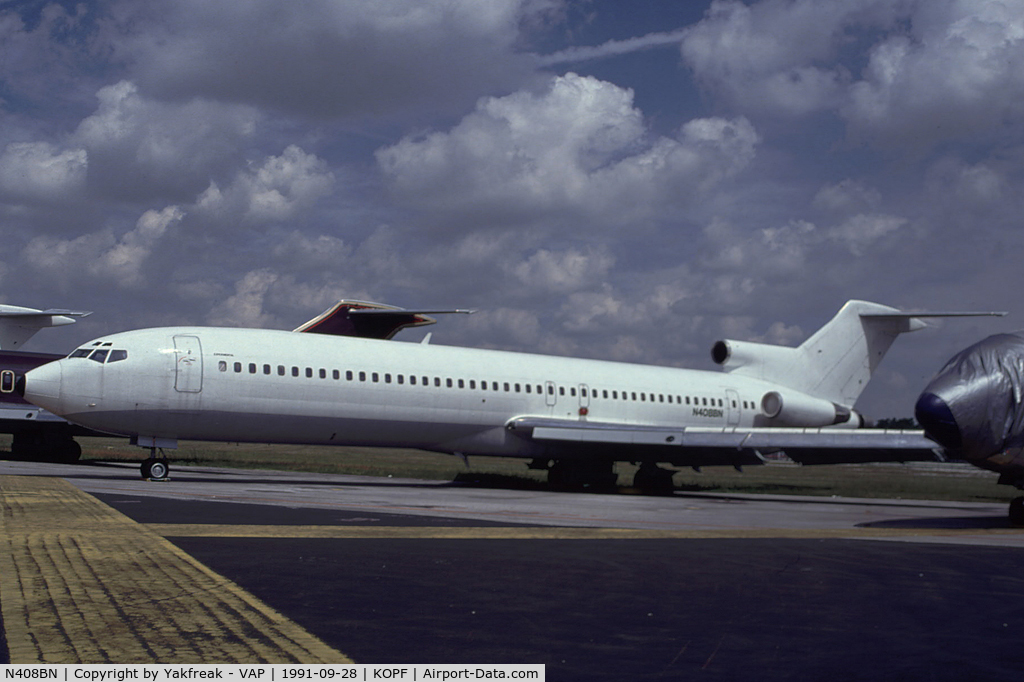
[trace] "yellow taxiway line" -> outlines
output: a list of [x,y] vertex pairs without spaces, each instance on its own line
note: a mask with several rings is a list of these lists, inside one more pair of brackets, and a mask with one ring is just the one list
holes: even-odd
[[136,522],[58,478],[0,476],[0,606],[11,663],[351,663],[347,658],[230,581],[204,566],[152,530]]
[[561,540],[584,539],[612,540],[673,539],[741,539],[764,538],[791,539],[860,539],[918,537],[961,537],[967,535],[1021,535],[1021,529],[870,528],[797,528],[707,529],[673,530],[578,527],[443,527],[415,526],[411,527],[383,526],[378,527],[314,525],[238,525],[216,524],[148,524],[148,528],[165,537],[281,538],[348,539],[544,539]]

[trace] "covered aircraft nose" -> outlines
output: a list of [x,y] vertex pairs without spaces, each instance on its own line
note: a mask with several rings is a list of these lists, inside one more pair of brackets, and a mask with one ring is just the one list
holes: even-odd
[[975,461],[984,460],[1024,442],[1024,336],[1017,334],[998,334],[977,343],[954,356],[931,381],[919,398],[915,407],[915,416],[929,437],[956,455]]
[[915,406],[915,418],[922,427],[929,438],[948,450],[957,451],[962,447],[962,435],[954,417],[949,407],[943,399],[934,393],[926,392],[921,394]]
[[38,367],[27,372],[19,384],[23,397],[28,401],[58,415],[62,413],[62,361],[55,361]]

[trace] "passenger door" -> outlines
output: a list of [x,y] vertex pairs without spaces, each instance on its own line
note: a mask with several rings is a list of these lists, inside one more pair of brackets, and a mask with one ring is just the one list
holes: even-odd
[[189,335],[175,335],[173,339],[176,352],[175,390],[184,393],[198,393],[202,390],[203,374],[203,363],[201,346],[199,336]]

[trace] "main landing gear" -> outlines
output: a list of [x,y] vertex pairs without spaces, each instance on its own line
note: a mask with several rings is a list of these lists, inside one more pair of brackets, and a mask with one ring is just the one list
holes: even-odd
[[1016,526],[1024,526],[1024,497],[1016,497],[1010,503],[1008,513],[1008,518],[1011,525]]
[[[597,460],[556,460],[546,467],[548,471],[548,483],[553,489],[564,490],[572,490],[605,491],[614,489],[617,481],[617,474],[614,470],[614,462],[610,460],[599,459]],[[546,468],[541,466],[532,468]]]
[[71,436],[66,434],[46,431],[28,431],[14,434],[11,445],[11,454],[13,459],[29,461],[34,460],[70,464],[78,461],[82,452],[81,447]]
[[140,467],[141,475],[143,479],[157,481],[169,480],[169,463],[161,448],[160,451],[160,457],[156,456],[157,448],[150,448],[150,457],[143,462]]
[[670,495],[676,490],[673,482],[674,470],[662,468],[653,463],[645,462],[640,465],[634,476],[633,487],[647,494],[658,495]]

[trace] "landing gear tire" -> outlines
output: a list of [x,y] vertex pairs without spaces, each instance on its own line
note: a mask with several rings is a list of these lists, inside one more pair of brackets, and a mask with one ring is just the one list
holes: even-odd
[[166,459],[150,458],[143,462],[140,468],[141,472],[142,478],[152,480],[162,480],[168,478],[169,470],[169,464]]
[[81,456],[82,452],[81,446],[74,440],[69,439],[60,445],[58,456],[60,462],[70,464],[78,462]]
[[559,460],[552,464],[548,472],[548,483],[552,489],[581,491],[585,490],[594,492],[615,490],[617,475],[612,461],[582,462],[570,462]]
[[1010,524],[1014,526],[1024,526],[1024,497],[1018,497],[1010,501],[1008,517]]
[[659,495],[671,495],[675,489],[673,478],[675,471],[658,467],[653,464],[642,464],[634,476],[633,486],[646,494]]

